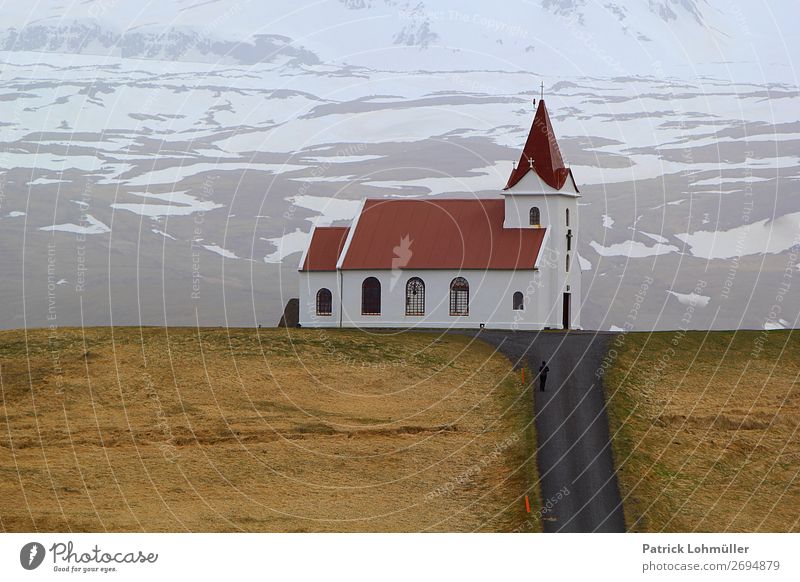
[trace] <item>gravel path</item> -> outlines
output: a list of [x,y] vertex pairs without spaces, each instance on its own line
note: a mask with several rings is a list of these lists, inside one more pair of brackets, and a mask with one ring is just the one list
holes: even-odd
[[520,368],[525,359],[528,367],[535,375],[542,361],[546,360],[550,369],[545,392],[541,392],[537,381],[535,392],[536,425],[539,445],[538,463],[542,481],[541,487],[544,502],[552,501],[552,507],[544,516],[545,532],[625,532],[621,498],[613,465],[603,387],[594,375],[605,355],[611,334],[591,332],[512,332],[482,331],[478,337],[494,346]]

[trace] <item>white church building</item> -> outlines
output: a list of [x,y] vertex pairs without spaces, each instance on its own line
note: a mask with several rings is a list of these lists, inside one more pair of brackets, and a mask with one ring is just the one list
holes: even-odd
[[314,227],[299,266],[299,323],[304,327],[411,328],[563,329],[580,327],[580,267],[577,259],[578,191],[570,169],[564,165],[544,101],[540,100],[519,163],[514,167],[500,197],[486,198],[365,199],[350,227]]

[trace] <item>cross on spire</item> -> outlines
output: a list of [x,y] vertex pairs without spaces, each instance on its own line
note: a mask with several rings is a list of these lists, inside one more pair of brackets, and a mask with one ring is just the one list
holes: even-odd
[[[540,84],[540,100],[543,100],[544,85],[543,80]],[[534,98],[533,97],[532,102],[535,109],[536,106],[536,99]]]

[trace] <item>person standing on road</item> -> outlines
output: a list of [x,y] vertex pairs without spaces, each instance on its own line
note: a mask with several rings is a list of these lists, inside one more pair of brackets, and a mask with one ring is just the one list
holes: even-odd
[[545,392],[545,386],[549,369],[545,361],[543,361],[539,369],[539,375],[540,391]]

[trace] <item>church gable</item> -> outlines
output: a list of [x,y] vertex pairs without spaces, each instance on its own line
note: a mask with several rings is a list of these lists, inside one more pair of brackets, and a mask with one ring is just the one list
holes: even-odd
[[556,194],[581,196],[573,178],[571,170],[568,169],[568,177],[560,190],[554,188],[548,184],[535,172],[526,172],[522,178],[511,187],[507,187],[503,193],[507,195],[532,193],[533,194]]

